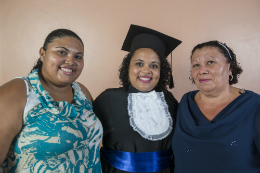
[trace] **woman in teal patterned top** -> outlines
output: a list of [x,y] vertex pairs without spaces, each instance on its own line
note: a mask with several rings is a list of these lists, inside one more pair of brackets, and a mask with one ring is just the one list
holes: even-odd
[[83,51],[84,53],[84,46],[82,41],[77,34],[69,30],[63,29],[59,29],[52,32],[48,35],[42,48],[40,48],[40,57],[30,74],[28,76],[14,79],[0,87],[0,168],[0,172],[24,172],[28,173],[49,172],[58,172],[79,173],[77,172],[97,173],[101,172],[99,152],[99,146],[103,133],[102,125],[92,110],[92,98],[86,87],[79,83],[75,82],[81,73],[84,66]]

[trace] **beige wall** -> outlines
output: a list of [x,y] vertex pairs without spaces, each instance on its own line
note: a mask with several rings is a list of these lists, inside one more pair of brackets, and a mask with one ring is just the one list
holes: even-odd
[[216,39],[227,44],[235,51],[237,58],[244,70],[236,86],[254,91],[260,93],[260,0],[133,0],[129,1],[123,0],[9,0],[0,0],[0,85],[14,77],[21,76],[28,74],[37,58],[39,49],[42,45],[47,34],[53,30],[59,28],[67,28],[73,30],[82,38],[85,45],[85,67],[82,74],[78,80],[86,86],[91,92],[94,99],[101,92],[107,88],[115,87],[119,87],[118,73],[118,69],[123,57],[127,53],[120,50],[127,31],[131,23],[149,27],[182,40],[183,42],[173,53],[173,75],[175,83],[175,88],[171,90],[177,99],[180,100],[181,96],[190,90],[197,89],[191,83],[188,78],[190,73],[190,65],[189,60],[190,52],[195,45],[202,42]]
[[2,58],[2,54],[3,50],[2,52],[3,45],[2,47],[3,42],[2,44],[3,40],[2,42],[3,38],[2,39],[3,32],[3,28],[2,30],[3,26],[2,24],[3,22],[3,16],[2,18],[3,11],[2,4],[2,0],[0,0],[0,87],[2,83],[2,80],[1,69],[2,65],[1,67],[2,61],[1,63],[2,59],[1,56]]

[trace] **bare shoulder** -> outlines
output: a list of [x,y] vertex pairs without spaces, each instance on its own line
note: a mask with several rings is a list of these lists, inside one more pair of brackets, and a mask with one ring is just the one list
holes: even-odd
[[23,121],[23,111],[26,104],[27,98],[26,85],[23,79],[13,79],[0,87],[0,123],[1,121],[0,128],[0,166],[3,161],[15,136],[19,134],[20,130],[22,129]]
[[17,121],[22,120],[23,111],[26,104],[27,98],[26,84],[25,83],[23,79],[13,79],[0,87],[0,118],[12,118],[14,123]]
[[0,92],[1,98],[0,96],[0,101],[3,100],[12,100],[13,98],[13,101],[24,98],[26,101],[27,96],[26,87],[26,85],[23,79],[19,78],[18,78],[10,81],[1,86],[0,87]]
[[92,104],[93,100],[93,99],[88,89],[82,84],[78,82],[77,82],[81,88],[85,95],[90,101]]
[[240,95],[240,94],[245,92],[245,90],[243,89],[231,86],[231,93],[233,97],[233,99],[234,99]]

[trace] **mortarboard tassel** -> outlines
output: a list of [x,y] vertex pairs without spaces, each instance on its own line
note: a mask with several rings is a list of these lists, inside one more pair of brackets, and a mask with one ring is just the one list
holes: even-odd
[[171,55],[171,69],[170,82],[169,87],[170,89],[174,88],[173,78],[172,73],[172,52]]

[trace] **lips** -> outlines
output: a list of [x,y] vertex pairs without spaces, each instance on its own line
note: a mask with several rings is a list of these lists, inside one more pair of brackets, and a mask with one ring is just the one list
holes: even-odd
[[148,76],[143,76],[138,78],[139,80],[140,81],[144,83],[149,83],[150,82],[152,78]]
[[72,68],[68,68],[62,67],[60,69],[63,73],[68,74],[73,74],[73,70],[74,71]]
[[205,83],[210,81],[210,79],[200,79],[200,81],[199,79],[200,83]]

